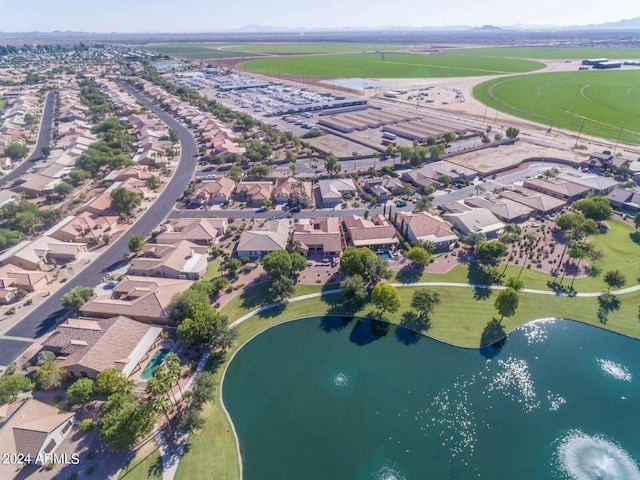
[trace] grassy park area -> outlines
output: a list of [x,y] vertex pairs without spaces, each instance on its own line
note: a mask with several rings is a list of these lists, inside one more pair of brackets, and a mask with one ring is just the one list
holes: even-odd
[[543,64],[526,60],[492,57],[452,55],[403,54],[393,53],[371,53],[369,54],[319,55],[280,57],[247,61],[241,64],[242,68],[258,73],[330,78],[336,77],[347,78],[359,77],[378,78],[462,77],[530,72],[543,68]]
[[162,479],[162,463],[160,451],[154,441],[148,447],[146,446],[139,451],[137,455],[130,460],[120,472],[117,480],[149,480]]
[[632,143],[640,143],[640,114],[635,107],[640,99],[640,71],[585,71],[574,72],[549,73],[515,76],[491,80],[477,85],[473,90],[473,95],[482,102],[498,110],[547,125],[552,129],[581,130],[585,134]]

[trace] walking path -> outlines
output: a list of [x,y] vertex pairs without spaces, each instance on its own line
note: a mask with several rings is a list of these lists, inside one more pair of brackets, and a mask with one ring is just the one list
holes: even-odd
[[[173,480],[187,440],[187,435],[183,435],[180,439],[177,447],[173,452],[169,450],[162,436],[159,437],[163,440],[158,442],[162,453],[163,467],[163,480]],[[391,283],[392,286],[400,288],[405,287],[441,287],[464,288],[477,288],[497,290],[503,290],[508,287],[497,285],[473,284],[449,282],[418,282],[414,283]],[[229,327],[235,327],[255,315],[282,305],[284,302],[275,302],[258,308],[251,311],[231,323]],[[313,298],[340,293],[341,289],[334,289],[299,296],[289,299],[287,303],[293,303]],[[189,389],[192,383],[203,370],[209,355],[208,351],[201,360],[191,382],[186,386],[185,390]],[[636,285],[611,292],[617,296],[640,291],[640,285]],[[523,289],[522,292],[531,294],[561,296],[555,292],[546,290]],[[574,294],[575,297],[596,297],[605,292],[587,292]]]

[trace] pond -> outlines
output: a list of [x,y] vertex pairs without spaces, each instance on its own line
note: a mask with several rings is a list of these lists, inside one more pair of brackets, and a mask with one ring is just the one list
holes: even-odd
[[227,369],[223,385],[223,399],[239,439],[244,479],[464,479],[468,478],[517,479],[639,479],[640,439],[635,430],[640,423],[640,342],[578,322],[548,319],[527,324],[512,332],[503,346],[479,350],[453,347],[387,324],[341,317],[314,317],[277,326],[255,337],[237,353]]

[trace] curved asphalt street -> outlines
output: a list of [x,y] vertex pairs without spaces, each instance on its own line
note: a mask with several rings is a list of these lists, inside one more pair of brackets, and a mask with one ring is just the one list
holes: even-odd
[[128,240],[131,234],[148,235],[163,220],[173,207],[177,198],[181,196],[193,175],[197,160],[197,145],[188,130],[145,97],[126,84],[122,85],[135,97],[150,108],[157,117],[178,133],[181,146],[181,154],[178,167],[170,181],[156,200],[129,229],[127,233],[121,236],[104,252],[81,272],[73,278],[6,333],[9,337],[22,337],[22,339],[0,337],[0,365],[7,365],[22,353],[29,345],[25,339],[34,339],[48,332],[64,317],[66,310],[60,307],[60,298],[75,286],[95,286],[100,282],[105,272],[121,266],[125,254],[129,253]]
[[52,137],[54,109],[56,91],[52,90],[49,93],[45,101],[41,122],[40,130],[37,142],[31,155],[24,161],[10,172],[0,178],[0,185],[16,180],[21,176],[38,161],[42,159],[41,148],[49,145]]

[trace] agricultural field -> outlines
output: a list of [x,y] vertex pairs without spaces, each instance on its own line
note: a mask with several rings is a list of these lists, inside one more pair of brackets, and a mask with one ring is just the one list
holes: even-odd
[[583,71],[578,72],[546,73],[516,76],[491,80],[477,85],[472,92],[475,97],[491,107],[510,114],[548,125],[552,128],[566,129],[576,131],[582,130],[585,134],[636,144],[640,143],[640,112],[637,107],[640,101],[640,71]]
[[303,56],[280,57],[247,61],[241,64],[241,68],[257,73],[328,78],[352,78],[356,77],[377,78],[436,78],[493,75],[511,73],[524,73],[544,68],[543,64],[526,60],[491,57],[484,57],[452,55],[406,54],[371,53],[373,54],[358,54]]
[[481,48],[474,48],[454,49],[446,50],[447,54],[470,56],[483,56],[505,58],[534,59],[566,59],[579,60],[593,58],[626,59],[640,59],[640,50],[631,48],[608,48],[552,47],[485,47]]
[[311,54],[316,53],[360,53],[365,51],[369,52],[382,50],[387,51],[394,50],[423,49],[429,47],[425,45],[389,44],[372,44],[350,43],[310,42],[308,43],[274,43],[252,44],[241,44],[223,48],[226,50],[240,52],[257,53],[285,54],[290,53],[303,54],[307,53]]
[[219,43],[171,43],[167,44],[149,44],[144,48],[155,53],[177,57],[185,59],[208,59],[238,57],[254,57],[259,54],[252,54],[235,51],[230,51],[219,48],[227,46],[231,44]]

